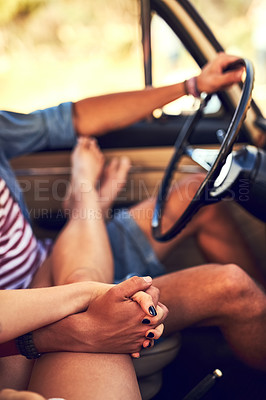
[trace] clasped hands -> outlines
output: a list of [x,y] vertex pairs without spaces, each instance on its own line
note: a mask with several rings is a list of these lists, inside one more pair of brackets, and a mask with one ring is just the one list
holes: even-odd
[[159,290],[152,285],[152,278],[148,277],[139,277],[135,276],[117,285],[112,285],[95,282],[94,298],[92,298],[87,310],[81,313],[72,316],[72,328],[74,323],[76,333],[77,351],[113,353],[128,353],[137,358],[141,349],[152,346],[154,339],[158,339],[162,335],[164,327],[162,323],[168,314],[168,310],[164,305],[159,302]]

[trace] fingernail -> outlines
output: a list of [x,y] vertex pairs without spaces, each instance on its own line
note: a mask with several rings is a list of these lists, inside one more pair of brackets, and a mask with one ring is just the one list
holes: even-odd
[[151,347],[151,343],[149,343],[147,347],[147,348]]
[[152,316],[156,316],[157,314],[156,310],[155,310],[154,306],[150,306],[149,308],[149,312]]
[[145,318],[145,319],[142,320],[142,323],[145,324],[150,324],[150,320]]
[[150,276],[146,276],[142,278],[144,279],[144,280],[149,283],[152,282],[152,278]]
[[154,334],[152,332],[148,332],[150,333],[146,336],[149,338],[154,338]]
[[140,357],[140,353],[134,353],[130,355],[132,356],[131,357],[135,359],[141,358]]

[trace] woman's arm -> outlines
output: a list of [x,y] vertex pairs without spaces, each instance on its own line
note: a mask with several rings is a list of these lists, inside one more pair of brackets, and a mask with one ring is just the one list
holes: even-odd
[[88,307],[91,297],[93,291],[94,283],[84,282],[55,287],[35,289],[15,290],[4,290],[0,291],[0,343],[6,342],[29,331],[31,331],[59,320],[71,314],[84,310]]
[[0,391],[0,400],[44,400],[46,399],[42,396],[36,393],[27,391],[19,391],[11,389],[2,389],[4,390]]

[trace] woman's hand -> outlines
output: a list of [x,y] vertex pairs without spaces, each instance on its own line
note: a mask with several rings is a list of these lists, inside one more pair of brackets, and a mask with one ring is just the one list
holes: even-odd
[[27,391],[18,391],[10,389],[5,389],[1,391],[0,392],[0,400],[46,400],[44,397],[36,393],[31,392]]
[[[95,284],[95,298],[91,300],[87,313],[88,319],[92,321],[93,329],[89,330],[91,335],[97,337],[102,347],[107,347],[109,352],[124,352],[136,353],[135,348],[139,351],[142,347],[147,347],[150,343],[150,338],[146,337],[147,332],[154,335],[153,339],[158,339],[161,335],[163,331],[162,321],[166,318],[168,311],[164,305],[158,304],[159,294],[159,290],[151,285],[152,279],[149,277],[142,278],[138,277],[133,277],[126,281],[117,285]],[[95,344],[99,351],[107,351],[99,349],[99,345]],[[136,288],[143,289],[136,292]],[[99,335],[103,338],[99,340]]]

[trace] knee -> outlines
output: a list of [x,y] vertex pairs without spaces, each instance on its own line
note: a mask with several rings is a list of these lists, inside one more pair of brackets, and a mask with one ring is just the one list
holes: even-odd
[[203,220],[204,220],[205,225],[213,221],[221,221],[221,218],[224,218],[224,220],[228,220],[228,212],[227,205],[223,202],[221,201],[216,203],[208,205],[207,207],[203,207],[199,212],[199,218]]
[[237,295],[238,297],[241,293],[244,294],[248,287],[248,280],[249,280],[247,275],[238,265],[231,263],[233,264],[227,264],[223,266],[223,284],[226,291],[232,295]]
[[248,294],[250,290],[251,279],[246,272],[241,269],[238,265],[234,264],[226,264],[223,268],[223,279],[222,279],[224,290],[232,299],[236,298],[237,299],[245,298]]
[[60,284],[69,284],[91,280],[89,275],[88,274],[88,269],[84,267],[85,268],[80,267],[73,271],[66,277],[65,277],[63,282],[60,282]]
[[237,318],[241,316],[247,318],[260,316],[265,313],[265,295],[248,274],[238,266],[234,264],[228,264],[223,267],[223,275],[221,280],[222,286],[222,292],[226,309],[230,309],[230,314],[236,316]]
[[91,266],[82,267],[78,267],[67,276],[62,278],[60,281],[55,283],[58,284],[68,284],[87,281],[93,281],[105,283],[112,283],[113,281],[113,275],[111,267],[110,269],[110,273],[108,277],[106,272],[101,270],[97,265],[89,265]]

